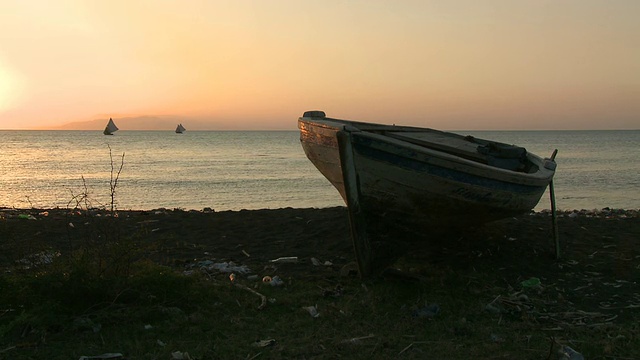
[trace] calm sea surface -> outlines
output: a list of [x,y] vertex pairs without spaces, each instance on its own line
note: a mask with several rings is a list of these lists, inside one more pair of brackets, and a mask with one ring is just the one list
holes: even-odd
[[[181,134],[165,131],[120,131],[113,136],[105,136],[99,131],[0,131],[0,207],[37,208],[65,207],[75,205],[73,198],[87,192],[92,206],[109,205],[112,164],[117,172],[124,153],[124,163],[116,189],[116,204],[118,209],[148,210],[162,208],[233,210],[293,207],[326,207],[344,205],[338,193],[307,159],[300,145],[298,131],[192,131]],[[640,131],[500,131],[482,132],[474,131],[458,133],[519,145],[540,156],[548,158],[556,147],[558,168],[554,180],[557,206],[561,209],[640,208]],[[549,196],[545,194],[536,210],[549,209]]]

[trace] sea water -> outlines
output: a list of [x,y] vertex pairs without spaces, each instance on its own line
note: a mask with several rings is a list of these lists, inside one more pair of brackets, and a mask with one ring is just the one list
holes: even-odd
[[[307,159],[301,147],[298,131],[189,131],[182,134],[166,131],[120,131],[112,136],[105,136],[99,131],[28,131],[0,130],[0,207],[31,208],[73,207],[77,205],[106,206],[114,205],[121,210],[148,210],[160,208],[195,210],[211,208],[217,211],[245,209],[327,207],[345,205],[338,193]],[[474,131],[458,133],[522,146],[541,157],[548,157],[558,148],[556,159],[558,166],[554,182],[557,207],[561,209],[599,209],[604,207],[634,209],[640,208],[640,131]],[[535,209],[540,210],[551,208],[547,192]]]

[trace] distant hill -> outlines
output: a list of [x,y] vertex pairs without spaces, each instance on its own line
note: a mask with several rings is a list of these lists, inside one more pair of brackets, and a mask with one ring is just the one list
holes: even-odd
[[[295,122],[287,123],[285,127],[280,124],[275,124],[267,122],[253,121],[244,121],[240,122],[232,119],[217,119],[213,120],[209,119],[180,117],[174,116],[140,116],[136,117],[112,117],[117,126],[121,130],[159,130],[174,131],[179,122],[183,124],[187,131],[194,130],[295,130]],[[47,129],[58,130],[91,130],[102,131],[110,118],[101,118],[87,121],[70,122],[59,126],[48,126]]]
[[[144,116],[140,117],[112,118],[120,130],[175,130],[178,123],[182,123],[188,130],[210,130],[214,128],[212,124],[199,120],[190,120],[182,118],[172,117],[163,117]],[[103,130],[109,119],[106,118],[87,121],[73,122],[50,128],[56,130]]]

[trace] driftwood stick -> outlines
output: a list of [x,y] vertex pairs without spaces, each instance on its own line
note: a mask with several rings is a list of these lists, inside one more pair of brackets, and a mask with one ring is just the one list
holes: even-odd
[[373,334],[368,334],[370,335],[360,337],[356,337],[342,341],[342,343],[356,343],[362,340],[373,338],[375,338],[375,335]]
[[3,353],[16,348],[18,346],[10,346],[10,347],[0,350],[0,353]]
[[[248,291],[260,297],[261,299],[261,303],[259,307],[258,305],[258,310],[261,310],[265,308],[267,304],[267,297],[250,288],[244,285],[233,282],[231,282],[232,286],[234,286]],[[214,278],[207,271],[203,271],[209,278],[213,283],[216,286],[225,286]],[[237,302],[240,307],[241,305],[237,299],[236,298],[236,302]]]
[[267,297],[250,288],[244,285],[240,284],[234,284],[234,286],[235,286],[248,291],[260,297],[261,299],[261,303],[258,307],[258,310],[261,310],[265,308],[267,303]]

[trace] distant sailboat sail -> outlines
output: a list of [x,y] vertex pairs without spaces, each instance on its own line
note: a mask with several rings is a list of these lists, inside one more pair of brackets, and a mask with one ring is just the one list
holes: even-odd
[[111,118],[110,118],[108,123],[103,132],[104,135],[113,135],[114,132],[119,130]]
[[178,124],[177,128],[176,128],[175,132],[180,134],[184,132],[185,131],[187,130],[183,127],[183,125],[182,124]]

